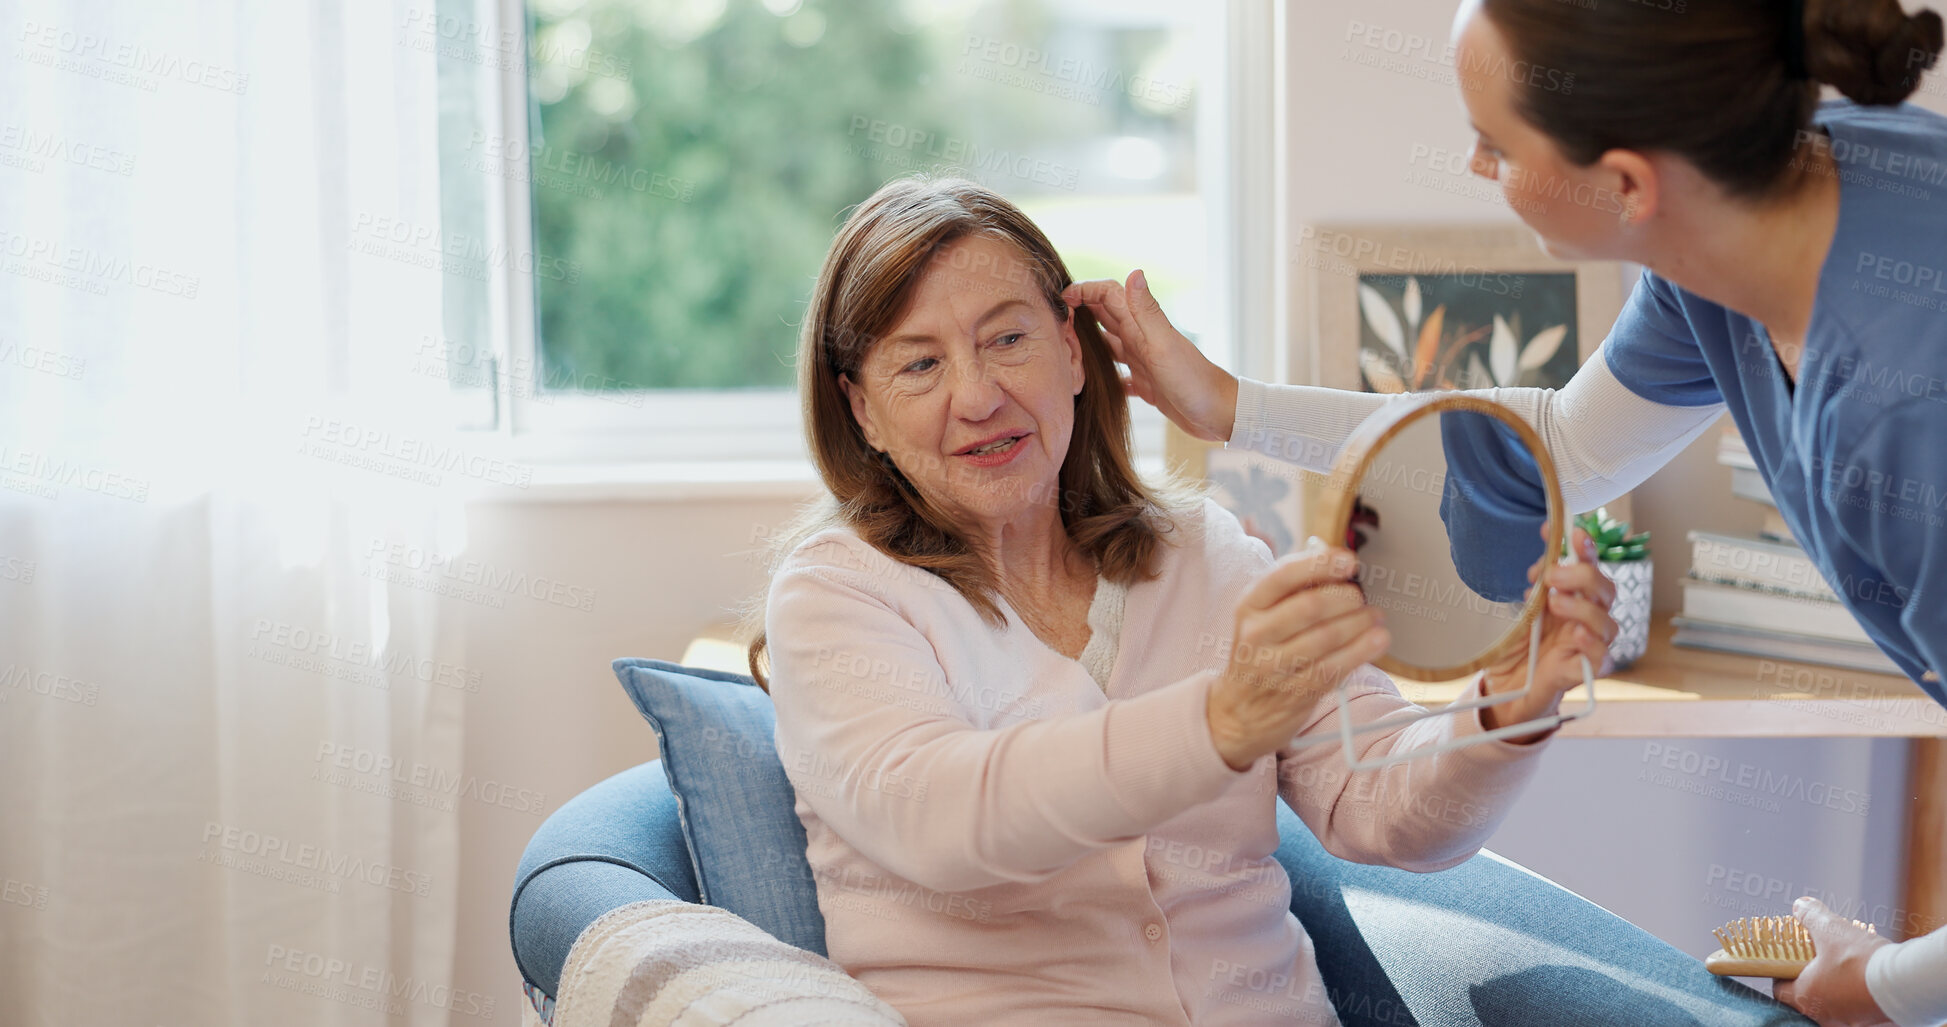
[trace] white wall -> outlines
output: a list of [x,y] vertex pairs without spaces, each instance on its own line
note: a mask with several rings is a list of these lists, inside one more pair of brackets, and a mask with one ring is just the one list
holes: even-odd
[[470,606],[468,666],[482,669],[483,683],[469,705],[466,738],[467,771],[545,795],[543,815],[474,804],[462,816],[461,914],[455,986],[519,1001],[519,982],[508,939],[507,920],[515,863],[543,817],[588,785],[657,756],[654,737],[608,668],[612,658],[630,656],[679,660],[688,641],[709,625],[732,619],[734,606],[763,586],[763,575],[749,554],[789,519],[794,504],[788,499],[726,501],[527,503],[474,508],[468,556],[594,592],[593,610],[583,611],[529,601],[498,610]]
[[[1904,749],[1897,743],[1796,741],[1673,742],[1558,740],[1534,788],[1491,845],[1695,954],[1709,950],[1707,928],[1731,916],[1785,909],[1791,895],[1760,906],[1737,890],[1759,874],[1759,891],[1822,888],[1872,907],[1887,903],[1896,877]],[[472,609],[468,664],[483,670],[483,686],[468,708],[467,772],[542,793],[549,813],[580,789],[656,755],[653,738],[607,669],[615,656],[679,658],[687,641],[763,584],[759,568],[745,554],[790,517],[790,498],[532,503],[477,508],[470,556],[596,591],[591,612],[531,602],[498,610]],[[1413,145],[1465,148],[1469,135],[1452,85],[1346,61],[1348,25],[1356,21],[1415,34],[1444,49],[1452,0],[1304,0],[1287,7],[1289,61],[1286,228],[1323,220],[1469,221],[1510,217],[1491,191],[1474,198],[1405,183]],[[520,1000],[505,928],[514,864],[541,816],[476,804],[463,814],[462,913],[455,986]],[[1662,541],[1656,601],[1667,609],[1687,560],[1677,543],[1689,527],[1754,530],[1757,513],[1729,497],[1727,471],[1714,463],[1709,434],[1636,493],[1636,518]],[[1637,779],[1669,756],[1747,765],[1872,798],[1864,817],[1787,799],[1776,813],[1683,791],[1681,771],[1659,771],[1677,784]],[[1302,307],[1290,310],[1288,324],[1306,324]]]

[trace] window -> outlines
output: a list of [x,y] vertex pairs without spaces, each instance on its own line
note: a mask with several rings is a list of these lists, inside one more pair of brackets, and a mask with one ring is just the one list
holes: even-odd
[[[798,457],[804,454],[793,385],[797,329],[814,276],[843,212],[889,179],[918,171],[964,174],[1009,196],[1044,228],[1079,278],[1119,276],[1141,265],[1174,321],[1219,361],[1233,366],[1230,209],[1228,136],[1225,19],[1202,5],[1146,0],[575,0],[502,0],[502,23],[525,27],[524,97],[503,96],[504,131],[448,131],[458,167],[492,171],[507,190],[506,216],[511,268],[511,314],[495,420],[534,458],[689,460]],[[1135,403],[1143,449],[1160,447],[1160,417]]]

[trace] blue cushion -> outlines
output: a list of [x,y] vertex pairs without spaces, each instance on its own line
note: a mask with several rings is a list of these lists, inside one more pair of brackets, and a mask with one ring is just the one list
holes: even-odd
[[770,697],[747,676],[645,659],[618,659],[612,667],[656,735],[702,901],[737,914],[789,944],[826,956],[823,919],[818,907],[813,876],[806,857],[807,837],[795,811],[795,793],[774,748],[775,713]]

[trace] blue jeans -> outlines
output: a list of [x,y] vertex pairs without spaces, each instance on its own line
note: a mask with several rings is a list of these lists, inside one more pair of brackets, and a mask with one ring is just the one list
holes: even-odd
[[1700,962],[1614,915],[1517,865],[1485,852],[1452,869],[1428,875],[1350,863],[1329,854],[1280,802],[1281,847],[1278,854],[1293,882],[1293,910],[1315,942],[1322,977],[1346,1027],[1436,1027],[1699,1027],[1772,1025],[1810,1027],[1811,1021],[1743,984],[1707,973]]

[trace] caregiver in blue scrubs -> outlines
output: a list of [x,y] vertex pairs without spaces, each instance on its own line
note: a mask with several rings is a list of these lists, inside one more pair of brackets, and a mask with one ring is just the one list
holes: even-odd
[[[1504,388],[1479,392],[1515,409],[1540,432],[1556,461],[1570,509],[1588,510],[1633,488],[1729,410],[1794,535],[1881,648],[1935,699],[1947,703],[1940,672],[1947,670],[1947,119],[1905,102],[1942,49],[1942,19],[1931,10],[1909,15],[1896,0],[1468,0],[1456,15],[1454,63],[1475,142],[1473,171],[1494,180],[1549,252],[1561,258],[1635,261],[1646,268],[1599,354],[1559,390]],[[1239,380],[1208,361],[1169,323],[1137,271],[1127,280],[1077,283],[1067,297],[1102,320],[1133,389],[1193,435],[1327,471],[1348,433],[1394,397]],[[1814,901],[1802,899],[1795,910],[1813,932],[1819,956],[1804,974],[1773,993],[1826,1026],[1883,1023],[1909,1027],[1947,1022],[1947,929],[1896,945],[1853,928]],[[1846,98],[1820,103],[1821,82]]]

